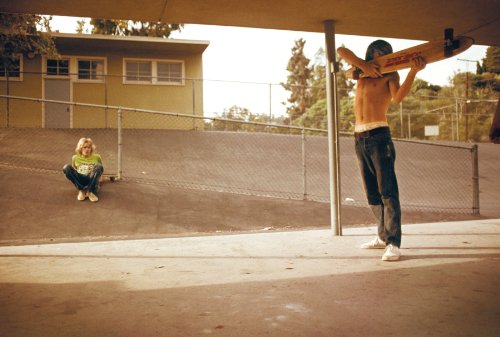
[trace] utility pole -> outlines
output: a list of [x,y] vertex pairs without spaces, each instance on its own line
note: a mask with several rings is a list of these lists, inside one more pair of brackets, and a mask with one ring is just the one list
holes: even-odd
[[465,121],[465,140],[468,141],[469,139],[469,123],[468,119],[469,119],[468,113],[469,91],[469,62],[473,62],[475,63],[479,62],[477,60],[459,59],[458,58],[459,61],[466,62],[466,78],[465,99],[464,109]]

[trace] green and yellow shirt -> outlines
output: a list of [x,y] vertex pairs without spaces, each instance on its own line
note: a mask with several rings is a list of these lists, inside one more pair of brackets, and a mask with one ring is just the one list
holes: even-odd
[[89,175],[92,171],[95,165],[98,164],[104,165],[102,163],[101,155],[97,154],[93,154],[88,157],[85,157],[81,155],[73,155],[72,160],[72,165],[77,171],[79,173],[83,175]]

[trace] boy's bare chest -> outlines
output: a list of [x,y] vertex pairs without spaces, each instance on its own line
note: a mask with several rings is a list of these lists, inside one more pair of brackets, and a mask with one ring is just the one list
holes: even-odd
[[365,78],[358,81],[357,92],[357,96],[366,97],[364,98],[371,97],[390,96],[390,92],[388,82],[390,81],[386,78],[382,78],[374,79]]

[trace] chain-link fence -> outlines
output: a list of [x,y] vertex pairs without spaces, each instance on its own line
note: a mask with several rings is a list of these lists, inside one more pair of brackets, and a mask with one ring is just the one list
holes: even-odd
[[398,137],[407,139],[453,141],[466,141],[489,142],[488,135],[498,99],[478,99],[474,100],[457,97],[434,96],[420,96],[410,96],[398,106],[392,106],[388,118],[391,128]]
[[[0,82],[0,93],[9,96],[23,96],[93,104],[100,106],[125,106],[129,108],[165,111],[173,111],[184,114],[211,117],[235,117],[243,120],[292,125],[306,128],[327,129],[326,104],[311,107],[302,117],[290,119],[287,113],[288,100],[290,93],[281,84],[184,78],[182,93],[175,91],[174,97],[153,86],[142,94],[129,95],[132,91],[122,92],[116,88],[122,86],[124,75],[120,74],[99,75],[100,81],[87,81],[78,79],[79,74],[68,74],[66,79],[58,78],[54,80],[44,72],[19,72],[22,80],[8,79]],[[388,120],[394,137],[419,140],[462,141],[488,142],[487,137],[498,99],[477,99],[433,94],[410,95],[399,105],[391,105],[388,115]],[[0,103],[0,127],[52,127],[59,122],[75,127],[94,128],[116,128],[116,111],[108,109],[96,108],[93,119],[87,118],[91,107],[72,106],[71,114],[57,113],[49,120],[48,114],[42,115],[42,103],[38,101],[30,101],[3,99]],[[354,128],[353,104],[354,106],[353,88],[340,88],[340,131],[352,132]],[[168,125],[170,129],[177,128],[192,129],[188,122],[181,126]],[[324,87],[306,87],[311,92],[324,92]],[[144,127],[158,128],[158,124],[145,122]],[[242,111],[246,112],[245,116],[234,116]],[[65,89],[68,98],[63,100]]]
[[[254,195],[325,202],[329,201],[328,144],[325,130],[182,114],[131,108],[10,96],[9,101],[21,101],[27,104],[68,104],[81,110],[89,120],[106,112],[117,120],[111,122],[117,127],[72,129],[56,128],[0,128],[0,166],[61,173],[62,166],[70,160],[79,137],[92,137],[104,159],[106,173],[115,175],[125,180],[150,184]],[[438,145],[427,142],[395,140],[397,155],[396,167],[400,185],[401,203],[404,208],[469,213],[478,211],[477,168],[477,146]],[[342,203],[352,205],[367,205],[359,174],[352,135],[342,134],[340,145]],[[5,103],[7,95],[0,95],[0,99]]]

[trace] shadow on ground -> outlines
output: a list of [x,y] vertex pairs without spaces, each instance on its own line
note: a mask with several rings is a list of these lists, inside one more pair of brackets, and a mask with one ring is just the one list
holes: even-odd
[[[214,334],[225,336],[338,336],[418,336],[429,333],[438,336],[494,336],[498,330],[497,283],[493,281],[497,263],[491,259],[479,261],[394,270],[389,273],[385,270],[289,279],[184,287],[164,288],[159,285],[153,289],[131,289],[116,281],[53,284],[39,283],[1,283],[0,288],[3,298],[0,304],[0,321],[8,335],[29,337],[34,336],[198,336]],[[393,286],[392,291],[380,296],[373,296],[374,289],[385,289],[389,283]],[[386,324],[379,324],[397,314],[397,318]],[[124,276],[124,281],[135,277],[132,272]],[[149,272],[169,273],[167,268]],[[463,274],[475,275],[464,279]]]

